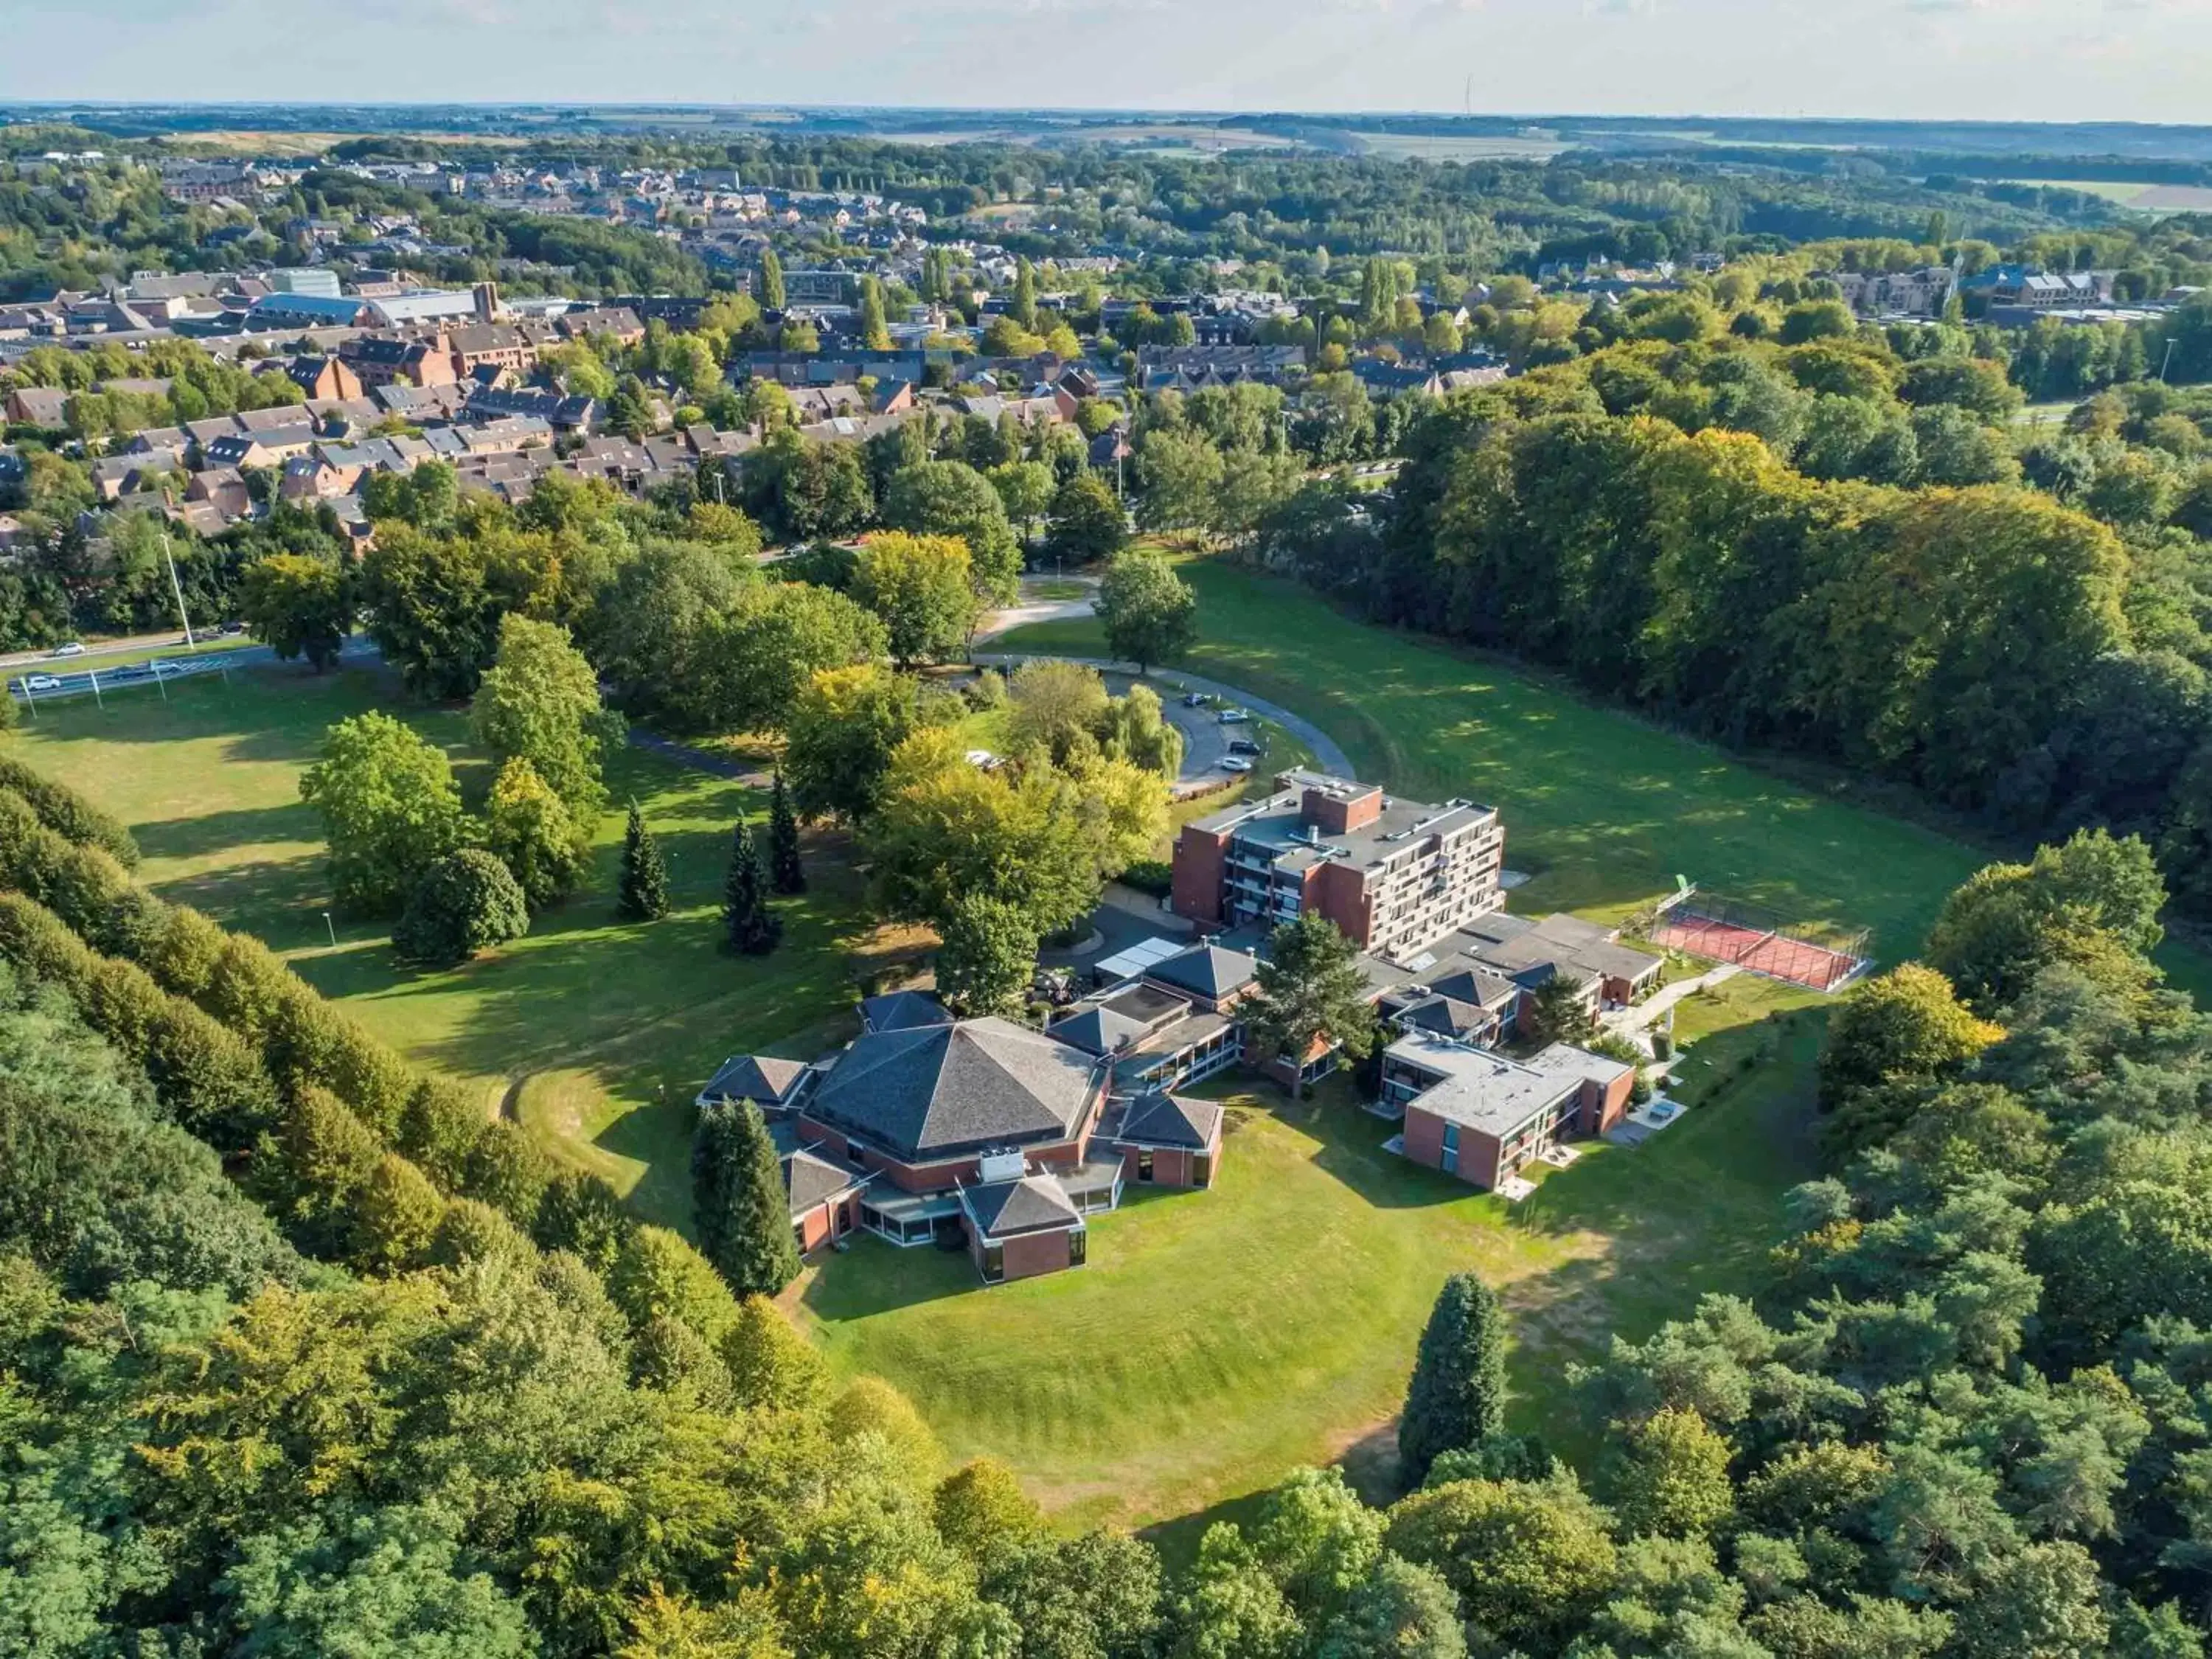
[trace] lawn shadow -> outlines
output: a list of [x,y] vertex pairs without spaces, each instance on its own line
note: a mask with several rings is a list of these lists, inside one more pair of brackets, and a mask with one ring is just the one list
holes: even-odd
[[217,811],[193,817],[140,823],[131,830],[143,856],[149,859],[194,859],[223,852],[240,846],[321,840],[321,826],[315,811],[302,801],[283,805]]
[[984,1290],[966,1249],[950,1249],[933,1244],[901,1248],[870,1236],[855,1233],[847,1250],[823,1255],[798,1293],[798,1301],[812,1317],[828,1325],[855,1321],[951,1297],[980,1293]]

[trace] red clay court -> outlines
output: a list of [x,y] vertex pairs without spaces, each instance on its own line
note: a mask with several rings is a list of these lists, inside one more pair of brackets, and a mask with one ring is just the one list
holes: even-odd
[[1654,945],[1736,965],[1747,971],[1826,992],[1832,991],[1866,965],[1863,937],[1855,949],[1836,949],[1796,936],[1779,927],[1760,927],[1757,916],[1747,920],[1702,913],[1707,908],[1721,908],[1709,901],[1690,900],[1660,914],[1649,935]]

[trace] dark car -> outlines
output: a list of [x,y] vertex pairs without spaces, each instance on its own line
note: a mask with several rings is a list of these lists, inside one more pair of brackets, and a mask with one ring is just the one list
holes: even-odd
[[1226,745],[1227,751],[1232,755],[1256,757],[1264,751],[1261,744],[1250,739],[1233,738]]

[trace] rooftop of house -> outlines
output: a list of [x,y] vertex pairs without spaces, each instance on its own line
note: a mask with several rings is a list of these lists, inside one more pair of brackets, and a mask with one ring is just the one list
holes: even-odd
[[1495,1138],[1505,1138],[1533,1116],[1578,1090],[1585,1080],[1607,1085],[1631,1068],[1624,1064],[1558,1042],[1525,1060],[1515,1060],[1491,1049],[1468,1046],[1428,1030],[1415,1030],[1396,1039],[1385,1051],[1385,1058],[1414,1066],[1440,1079],[1414,1098],[1413,1105],[1443,1120]]
[[1258,801],[1244,803],[1196,821],[1195,827],[1269,854],[1283,867],[1297,869],[1332,858],[1342,858],[1364,867],[1376,865],[1415,837],[1441,836],[1497,816],[1493,808],[1459,799],[1436,805],[1387,795],[1379,787],[1314,772],[1294,770],[1278,775],[1276,791]]
[[1149,1036],[1164,1026],[1171,1026],[1191,1013],[1191,1003],[1158,988],[1139,982],[1124,985],[1101,999],[1077,1003],[1048,1028],[1049,1036],[1092,1055],[1107,1055],[1134,1048]]
[[1110,1139],[1142,1146],[1202,1151],[1212,1146],[1219,1135],[1224,1110],[1218,1103],[1165,1091],[1153,1091],[1130,1100],[1120,1107],[1116,1120],[1107,1129]]
[[769,1056],[738,1055],[726,1059],[698,1095],[699,1102],[748,1100],[765,1103],[782,1103],[810,1068],[805,1062]]
[[1014,1179],[975,1184],[962,1189],[962,1201],[980,1233],[987,1238],[1000,1238],[1021,1233],[1065,1230],[1081,1224],[1081,1213],[1056,1178],[1049,1175],[1028,1175]]
[[864,998],[860,1005],[864,1027],[872,1033],[932,1025],[947,1025],[953,1022],[951,1015],[933,993],[917,991],[897,991]]
[[1250,984],[1256,975],[1255,957],[1212,942],[1201,942],[1153,963],[1144,969],[1144,976],[1166,987],[1218,1002]]
[[809,1115],[862,1137],[906,1162],[946,1158],[999,1148],[1065,1139],[1074,1133],[1095,1096],[1100,1062],[1054,1038],[993,1017],[980,1019],[866,1033],[840,1054],[805,1109]]
[[1548,965],[1581,976],[1636,981],[1656,972],[1663,964],[1662,957],[1618,943],[1612,931],[1579,918],[1556,913],[1537,921],[1497,911],[1465,926],[1448,941],[1455,952],[1476,966],[1519,981]]

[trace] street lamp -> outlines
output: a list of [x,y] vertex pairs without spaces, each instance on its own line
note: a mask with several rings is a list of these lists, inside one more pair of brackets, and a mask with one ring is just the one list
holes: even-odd
[[325,910],[320,913],[325,922],[331,945],[334,950],[337,945],[331,912]]
[[179,617],[185,630],[185,641],[189,650],[198,651],[173,559],[169,538],[165,531],[161,537],[165,559]]

